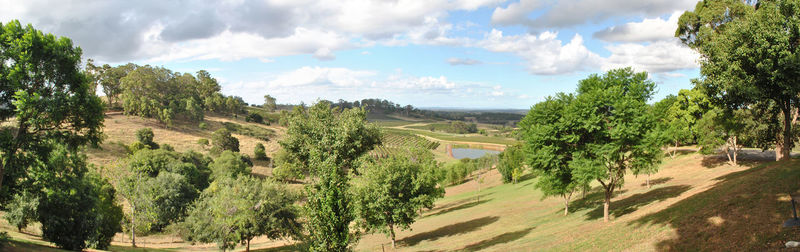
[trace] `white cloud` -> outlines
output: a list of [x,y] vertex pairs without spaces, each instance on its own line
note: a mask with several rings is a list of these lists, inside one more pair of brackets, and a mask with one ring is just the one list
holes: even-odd
[[446,77],[442,76],[436,77],[429,77],[431,76],[420,77],[408,76],[401,74],[390,75],[386,81],[373,83],[373,87],[385,88],[389,90],[400,90],[398,89],[425,91],[446,91],[454,89],[456,86],[455,82],[448,81]]
[[329,48],[320,48],[314,52],[313,57],[319,60],[327,61],[328,60],[332,60],[336,58],[336,57],[331,51]]
[[270,88],[288,87],[293,89],[302,86],[325,86],[348,87],[359,87],[364,86],[366,82],[364,79],[374,76],[374,72],[368,71],[352,70],[345,68],[302,67],[293,71],[282,74],[268,83]]
[[[633,0],[571,0],[553,1],[521,0],[517,2],[513,2],[504,8],[500,7],[496,8],[492,16],[492,23],[500,25],[522,25],[537,29],[549,29],[575,26],[591,22],[596,23],[613,18],[623,17],[658,16],[676,11],[681,11],[693,8],[697,0],[651,0],[647,1]],[[529,17],[540,11],[545,11],[534,18]]]
[[603,30],[594,33],[593,37],[601,40],[615,42],[641,42],[663,40],[674,40],[674,33],[677,28],[677,24],[679,17],[684,13],[679,11],[674,13],[667,19],[658,18],[650,19],[646,18],[640,22],[632,22],[617,26],[613,26]]
[[583,44],[583,39],[579,34],[575,34],[569,43],[565,44],[561,41],[557,39],[557,33],[551,32],[544,32],[537,36],[529,34],[515,35],[505,35],[499,30],[493,29],[484,40],[477,43],[477,45],[490,51],[512,53],[526,60],[529,71],[534,74],[560,74],[573,72],[599,66],[601,62],[601,58],[597,55],[586,48]]
[[448,64],[455,66],[458,65],[475,65],[482,64],[482,62],[474,59],[468,58],[458,58],[452,57],[454,58],[450,58],[447,60]]
[[699,55],[694,51],[677,41],[658,41],[646,45],[633,43],[629,43],[607,46],[606,49],[612,53],[606,60],[602,68],[606,70],[614,68],[625,67],[630,66],[640,71],[647,71],[653,73],[671,72],[676,70],[698,68],[697,62]]

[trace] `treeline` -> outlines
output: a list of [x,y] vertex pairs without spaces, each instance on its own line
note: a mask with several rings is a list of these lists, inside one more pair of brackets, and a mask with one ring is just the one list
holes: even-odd
[[384,99],[364,99],[351,102],[340,99],[336,102],[331,102],[333,106],[341,109],[352,108],[364,108],[370,113],[387,115],[396,114],[409,117],[435,119],[462,121],[513,126],[522,119],[523,115],[511,113],[493,112],[473,112],[451,111],[444,111],[424,110],[408,105],[404,106]]
[[96,66],[90,61],[86,68],[86,73],[90,80],[91,88],[96,89],[98,85],[102,87],[111,108],[120,108],[127,114],[156,119],[170,127],[174,119],[180,119],[194,121],[202,121],[206,112],[211,112],[236,115],[245,114],[247,105],[241,97],[223,95],[220,91],[220,84],[207,71],[201,70],[194,75],[187,73],[174,72],[166,68],[147,65],[141,66],[130,63],[113,67],[108,65]]

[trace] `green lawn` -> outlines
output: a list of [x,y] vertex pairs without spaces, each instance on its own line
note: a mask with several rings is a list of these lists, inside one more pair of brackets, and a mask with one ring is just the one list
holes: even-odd
[[387,128],[384,130],[391,131],[404,131],[426,136],[446,141],[467,142],[488,143],[493,144],[512,145],[518,142],[517,140],[510,138],[501,137],[497,136],[486,136],[475,134],[454,134],[438,132],[432,132],[428,130],[406,129]]

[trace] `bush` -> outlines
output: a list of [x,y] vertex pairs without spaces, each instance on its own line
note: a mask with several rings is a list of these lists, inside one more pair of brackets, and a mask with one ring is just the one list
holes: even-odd
[[253,122],[262,124],[264,123],[264,119],[263,118],[260,114],[256,113],[249,113],[245,119],[246,122]]
[[9,223],[11,225],[16,227],[20,231],[28,226],[29,224],[37,219],[37,210],[39,203],[39,197],[27,191],[20,194],[16,194],[6,207],[6,213],[4,217]]
[[139,151],[140,150],[146,149],[150,149],[148,145],[143,144],[142,142],[137,141],[128,146],[127,147],[128,154],[133,154]]
[[223,151],[213,162],[208,165],[211,171],[211,179],[216,180],[220,179],[224,177],[229,177],[234,178],[242,174],[247,174],[248,176],[251,172],[250,166],[244,161],[244,157],[238,153],[230,151]]
[[258,143],[255,147],[254,152],[254,156],[256,160],[268,160],[268,158],[266,154],[264,145],[262,143]]
[[151,128],[144,128],[137,130],[136,134],[137,140],[143,144],[148,146],[150,150],[151,149],[158,149],[159,145],[158,144],[154,142],[154,134]]
[[205,122],[200,122],[202,123],[199,123],[198,127],[200,128],[198,129],[205,130],[207,129],[207,124]]
[[168,144],[163,144],[161,147],[161,149],[163,149],[167,151],[176,151],[173,149],[175,148]]
[[524,154],[522,150],[522,146],[518,144],[509,147],[499,154],[499,162],[497,168],[503,179],[503,183],[514,182],[518,181],[514,178],[515,171],[517,174],[517,176],[521,175],[522,167],[524,164]]
[[211,139],[213,146],[218,152],[227,151],[239,152],[239,142],[237,138],[233,137],[228,129],[219,129],[212,134],[212,139]]
[[198,139],[197,144],[204,146],[210,145],[209,144],[209,140],[205,138],[200,138],[202,139]]

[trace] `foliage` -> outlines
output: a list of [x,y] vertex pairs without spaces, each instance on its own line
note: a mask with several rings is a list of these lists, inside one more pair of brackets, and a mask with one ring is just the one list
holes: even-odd
[[265,103],[263,104],[263,108],[269,112],[271,112],[275,111],[276,107],[276,99],[273,97],[269,95],[264,95]]
[[212,148],[216,152],[229,151],[239,152],[239,142],[237,138],[233,137],[228,129],[222,129],[218,130],[213,133],[211,138],[212,144]]
[[[765,134],[758,138],[772,140],[775,144],[777,160],[788,159],[796,137],[792,123],[792,116],[797,108],[799,87],[794,80],[800,76],[800,47],[794,46],[800,38],[800,30],[796,29],[800,21],[800,2],[784,0],[780,1],[758,1],[756,9],[744,3],[735,1],[726,1],[698,4],[698,8],[692,12],[686,12],[679,21],[679,28],[676,35],[692,38],[684,41],[701,54],[701,79],[697,83],[719,107],[725,110],[732,110],[757,106],[772,107],[772,109],[762,111],[770,113],[760,116],[766,118],[775,118],[774,123],[780,126],[780,134]],[[693,29],[683,29],[684,25]]]
[[207,189],[203,192],[200,198],[192,207],[183,225],[188,229],[188,241],[211,242],[216,242],[220,249],[233,249],[238,244],[247,244],[248,251],[250,240],[263,234],[272,239],[291,237],[297,237],[302,233],[297,209],[293,204],[299,197],[289,192],[285,186],[270,180],[263,180],[247,176],[239,176],[235,178],[227,177],[216,181]]
[[202,130],[206,130],[208,127],[206,123],[204,122],[202,122],[198,124],[198,128]]
[[358,238],[350,232],[350,224],[354,219],[349,192],[347,172],[357,168],[359,158],[380,143],[381,133],[377,126],[366,123],[366,111],[362,109],[347,109],[340,111],[331,109],[330,104],[325,102],[318,102],[307,111],[301,106],[295,107],[287,129],[287,136],[279,143],[286,152],[286,161],[296,167],[308,167],[310,174],[316,177],[316,182],[305,187],[308,199],[304,208],[307,220],[306,227],[309,233],[308,243],[312,251],[344,251]]
[[262,124],[264,123],[264,119],[260,114],[256,113],[248,113],[247,117],[245,119],[246,122],[253,122]]
[[728,157],[730,163],[736,165],[738,152],[741,148],[740,143],[741,138],[746,136],[745,122],[736,119],[741,119],[747,116],[744,110],[732,111],[724,111],[718,108],[707,112],[697,124],[699,133],[701,137],[698,139],[698,143],[701,148],[700,152],[704,154],[712,154],[720,147],[724,146],[724,150]]
[[520,172],[523,168],[525,164],[525,158],[522,146],[518,144],[506,148],[503,152],[498,155],[499,160],[497,168],[501,175],[504,183],[512,182],[516,183],[517,181],[513,175]]
[[40,158],[48,154],[44,151],[51,140],[64,143],[73,149],[86,144],[97,145],[102,139],[103,103],[95,94],[90,92],[89,79],[80,71],[81,51],[79,47],[74,47],[70,39],[42,33],[31,26],[23,26],[17,21],[12,21],[6,24],[0,24],[0,72],[0,121],[10,121],[15,122],[0,127],[0,201],[4,202],[22,190],[20,183],[28,183],[30,172]]
[[80,250],[86,248],[88,244],[101,249],[107,248],[114,234],[121,230],[120,225],[122,214],[121,207],[115,202],[115,192],[108,182],[97,175],[87,175],[85,157],[69,150],[64,145],[56,144],[52,148],[47,160],[36,173],[41,186],[41,191],[38,209],[38,219],[42,226],[42,237],[62,248],[72,250]]
[[468,124],[462,121],[453,121],[455,122],[450,122],[450,127],[445,130],[449,133],[461,134],[474,133],[478,132],[477,128],[477,124],[473,123]]
[[158,149],[159,145],[158,144],[154,142],[154,134],[151,128],[142,128],[136,131],[136,135],[138,142],[139,142],[149,147],[149,149]]
[[114,107],[116,98],[119,96],[122,90],[121,80],[137,67],[135,64],[130,63],[113,67],[107,64],[100,66],[96,66],[90,62],[87,66],[87,72],[95,84],[99,84],[102,86],[110,107]]
[[254,149],[254,158],[257,160],[268,160],[268,159],[264,145],[261,143],[256,144],[256,145]]
[[419,217],[421,208],[432,208],[435,200],[444,196],[444,188],[437,186],[437,179],[434,172],[438,164],[429,156],[403,155],[401,156],[391,156],[365,165],[362,176],[355,179],[354,196],[358,214],[362,221],[362,225],[368,231],[377,231],[388,235],[392,240],[393,248],[395,243],[395,227],[402,230],[409,229],[411,224]]
[[39,203],[38,195],[26,191],[14,196],[10,202],[5,206],[6,212],[3,218],[7,220],[9,224],[16,227],[20,231],[28,226],[32,222],[38,219],[37,211]]
[[199,140],[198,138],[197,144],[204,146],[210,145],[209,144],[209,140],[205,138],[200,138]]
[[209,165],[211,172],[211,180],[217,180],[226,177],[236,177],[240,175],[249,175],[251,172],[250,166],[246,163],[242,157],[242,155],[236,152],[224,151],[211,163]]
[[292,162],[288,158],[288,154],[284,149],[279,149],[275,156],[275,161],[276,167],[272,171],[272,176],[276,179],[282,181],[286,181],[298,179],[303,180],[306,174],[307,169],[299,166]]

